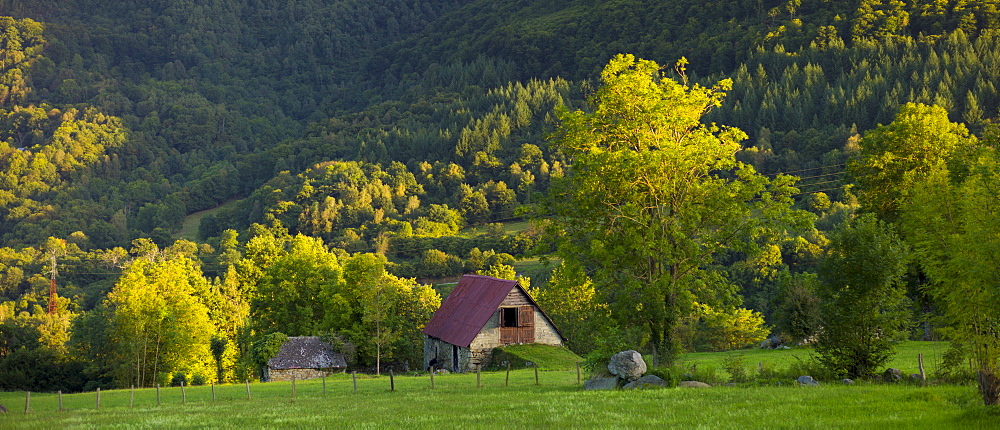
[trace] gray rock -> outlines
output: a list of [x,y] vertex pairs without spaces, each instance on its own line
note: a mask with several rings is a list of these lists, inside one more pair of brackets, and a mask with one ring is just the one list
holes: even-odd
[[797,378],[798,385],[799,384],[800,385],[819,386],[820,385],[818,381],[816,381],[813,377],[809,376],[801,376]]
[[449,374],[450,372],[449,370],[445,369],[436,369],[435,372],[436,373],[440,375]]
[[679,387],[690,388],[710,388],[712,385],[698,381],[683,381],[678,384]]
[[651,388],[666,387],[667,385],[666,381],[655,375],[645,375],[623,386],[624,389],[642,389]]
[[618,388],[618,378],[596,377],[586,381],[585,380],[584,387],[585,390],[613,390]]
[[915,383],[922,383],[924,382],[924,378],[919,374],[911,374],[910,377],[911,381]]
[[853,380],[849,378],[846,378],[841,381],[846,385],[850,385],[855,383],[854,382]]
[[6,413],[8,412],[6,408],[1,404],[0,405],[0,413]]
[[903,377],[903,373],[900,369],[892,368],[887,368],[883,374],[883,378],[885,382],[897,382],[901,381]]
[[641,354],[633,350],[629,350],[618,353],[611,357],[608,367],[610,373],[620,378],[624,381],[629,382],[634,381],[641,377],[646,372],[647,368],[646,364],[642,358]]
[[762,349],[773,349],[777,348],[782,345],[781,337],[777,335],[772,335],[763,341],[762,341],[759,347]]

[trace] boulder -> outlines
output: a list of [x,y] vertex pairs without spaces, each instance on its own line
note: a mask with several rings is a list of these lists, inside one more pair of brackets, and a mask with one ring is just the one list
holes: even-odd
[[624,385],[623,388],[627,390],[632,389],[642,389],[651,388],[666,387],[667,385],[666,381],[659,377],[654,375],[644,375],[636,380]]
[[843,384],[848,385],[854,384],[854,382],[853,380],[849,378],[846,378],[842,380]]
[[613,390],[618,388],[618,378],[612,377],[596,377],[586,381],[585,380],[584,387],[585,390]]
[[0,405],[0,413],[7,413],[7,409],[1,404]]
[[634,381],[638,379],[646,372],[647,368],[646,364],[642,358],[641,354],[633,350],[629,350],[618,353],[611,357],[608,367],[609,372],[626,382]]
[[900,369],[892,368],[887,368],[883,375],[883,380],[886,382],[899,382],[903,377],[903,373]]
[[909,375],[911,382],[915,383],[920,384],[924,382],[924,378],[919,374],[913,374]]
[[690,388],[709,388],[712,386],[704,382],[696,381],[683,381],[678,384],[679,387]]
[[440,375],[450,374],[449,373],[451,372],[449,370],[445,369],[438,369],[434,372]]
[[820,385],[818,381],[816,381],[813,377],[809,376],[801,376],[797,378],[798,385],[799,384],[800,385],[819,386]]
[[781,337],[777,335],[772,335],[763,341],[759,346],[762,349],[773,349],[777,348],[782,345]]

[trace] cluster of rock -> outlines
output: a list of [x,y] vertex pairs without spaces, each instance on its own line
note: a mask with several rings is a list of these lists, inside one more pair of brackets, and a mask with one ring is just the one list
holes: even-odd
[[[611,376],[597,376],[585,382],[584,388],[588,390],[639,389],[662,387],[667,387],[667,382],[655,375],[647,374],[647,366],[640,353],[633,350],[621,352],[612,356],[607,367]],[[678,385],[682,387],[707,387],[710,385],[695,381],[684,381]]]

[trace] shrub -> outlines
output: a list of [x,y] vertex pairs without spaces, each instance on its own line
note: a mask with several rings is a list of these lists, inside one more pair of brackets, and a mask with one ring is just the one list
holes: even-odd
[[694,334],[696,349],[714,351],[726,351],[743,348],[758,343],[767,337],[770,330],[764,323],[763,315],[756,311],[740,308],[729,310],[721,310],[702,304],[696,304],[699,317]]
[[187,383],[187,378],[185,373],[181,372],[175,372],[172,377],[170,384],[172,386],[180,386]]
[[730,375],[730,382],[740,383],[749,381],[749,376],[747,373],[745,366],[745,360],[742,355],[730,354],[725,357],[723,361],[723,367]]
[[191,379],[191,385],[196,386],[201,386],[206,384],[207,382],[206,377],[200,374],[195,374]]
[[667,387],[676,387],[680,381],[680,376],[683,372],[683,370],[677,367],[659,367],[648,369],[647,374],[657,376],[665,381]]

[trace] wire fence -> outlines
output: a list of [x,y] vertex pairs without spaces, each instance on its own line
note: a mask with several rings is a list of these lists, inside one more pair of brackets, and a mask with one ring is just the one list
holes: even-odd
[[188,386],[131,388],[68,394],[56,393],[23,392],[23,408],[13,408],[12,393],[4,396],[8,413],[20,412],[24,414],[81,411],[120,410],[125,408],[138,409],[166,407],[202,406],[230,402],[260,400],[287,401],[294,402],[298,399],[320,398],[325,396],[362,395],[377,395],[402,391],[424,391],[428,390],[461,391],[549,385],[563,387],[582,384],[580,364],[573,370],[540,370],[537,366],[516,370],[509,369],[497,371],[452,374],[445,371],[396,374],[391,371],[380,376],[354,373],[342,373],[305,380],[258,382],[245,381],[235,384]]

